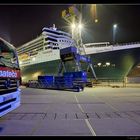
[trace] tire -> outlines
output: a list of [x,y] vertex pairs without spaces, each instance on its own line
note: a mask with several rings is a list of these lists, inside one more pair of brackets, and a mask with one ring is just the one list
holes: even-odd
[[81,90],[81,88],[80,87],[76,87],[75,90],[75,92],[80,92]]

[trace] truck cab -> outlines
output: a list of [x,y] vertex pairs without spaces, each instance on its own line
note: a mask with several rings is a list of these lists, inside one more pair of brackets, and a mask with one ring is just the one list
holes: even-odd
[[17,54],[15,47],[6,41],[4,39],[0,38],[0,117],[1,117],[11,111],[17,108],[20,104],[20,89],[19,89],[21,77],[20,75],[20,71],[18,59]]

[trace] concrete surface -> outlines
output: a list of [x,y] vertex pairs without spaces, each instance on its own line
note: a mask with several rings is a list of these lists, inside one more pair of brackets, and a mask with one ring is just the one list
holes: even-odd
[[49,136],[140,136],[140,88],[119,88],[103,87],[87,88],[82,92],[59,91],[55,90],[40,89],[24,88],[22,86],[21,102],[21,106],[15,110],[0,118],[0,136],[4,135],[9,136],[9,135],[22,136],[34,136],[38,135]]

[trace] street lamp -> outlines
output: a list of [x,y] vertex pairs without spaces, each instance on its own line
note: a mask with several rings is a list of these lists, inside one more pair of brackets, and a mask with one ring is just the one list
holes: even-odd
[[78,28],[79,36],[81,40],[81,32],[83,28],[83,24],[79,23]]
[[113,43],[115,43],[115,39],[117,27],[118,27],[117,24],[114,24],[113,27]]
[[74,29],[76,28],[74,27],[76,27],[74,23],[72,23],[71,28]]
[[80,23],[76,23],[76,21],[74,24],[74,21],[71,25],[72,37],[74,39],[78,42],[76,43],[80,45],[82,44],[82,38],[81,33],[83,29],[83,25],[80,21]]
[[80,22],[78,26],[79,30],[82,30],[83,26]]

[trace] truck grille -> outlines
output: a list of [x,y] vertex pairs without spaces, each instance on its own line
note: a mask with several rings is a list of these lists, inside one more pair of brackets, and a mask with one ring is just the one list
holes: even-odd
[[13,92],[16,91],[17,91],[17,89],[19,85],[19,80],[15,79],[7,78],[0,78],[0,95]]

